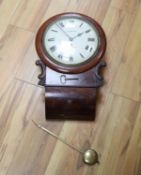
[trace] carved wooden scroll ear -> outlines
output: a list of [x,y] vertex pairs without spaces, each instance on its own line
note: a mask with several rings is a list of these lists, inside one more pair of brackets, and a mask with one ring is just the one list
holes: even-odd
[[46,74],[46,67],[44,63],[40,60],[37,60],[36,63],[37,66],[40,66],[41,70],[41,74],[38,75],[39,80],[38,84],[42,86],[45,86]]
[[96,87],[99,87],[103,85],[103,80],[104,80],[102,76],[100,74],[100,69],[106,66],[106,62],[102,60],[102,61],[99,62],[94,69],[95,79],[96,83]]

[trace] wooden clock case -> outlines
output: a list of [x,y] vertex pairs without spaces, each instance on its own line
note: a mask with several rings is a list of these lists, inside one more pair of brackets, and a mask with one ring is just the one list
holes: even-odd
[[[36,64],[40,66],[42,71],[38,78],[40,79],[39,84],[45,87],[45,105],[46,119],[64,119],[89,120],[93,120],[95,116],[96,102],[96,98],[97,98],[96,94],[97,88],[103,85],[103,78],[99,75],[100,68],[105,66],[107,64],[101,60],[105,52],[106,48],[106,38],[103,30],[99,24],[94,20],[86,15],[75,13],[64,13],[55,16],[51,18],[44,23],[43,24],[38,31],[36,38],[36,42],[35,43],[37,52],[40,58],[41,59],[36,61]],[[76,16],[79,18],[83,18],[87,20],[96,27],[99,35],[100,41],[99,47],[97,53],[93,56],[87,61],[78,65],[74,66],[65,66],[51,60],[49,55],[45,52],[42,41],[43,35],[47,26],[54,21],[62,17],[67,16],[71,16]]]

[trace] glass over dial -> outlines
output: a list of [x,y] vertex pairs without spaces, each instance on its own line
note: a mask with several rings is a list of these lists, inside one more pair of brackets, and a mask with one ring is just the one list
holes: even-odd
[[73,66],[78,65],[87,61],[91,58],[97,53],[99,46],[99,36],[97,30],[94,25],[93,25],[88,21],[85,19],[76,17],[71,16],[73,17],[64,17],[60,18],[53,22],[48,25],[44,33],[42,43],[43,41],[43,46],[46,53],[51,60],[63,65],[69,66],[69,65]]

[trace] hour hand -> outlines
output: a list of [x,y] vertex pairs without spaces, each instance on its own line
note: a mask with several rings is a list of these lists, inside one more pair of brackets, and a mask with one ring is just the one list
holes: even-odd
[[80,33],[78,33],[76,37],[77,37],[81,36],[84,32]]
[[78,33],[74,38],[73,36],[72,40],[78,37],[79,37],[84,34],[84,32],[80,32],[82,33]]

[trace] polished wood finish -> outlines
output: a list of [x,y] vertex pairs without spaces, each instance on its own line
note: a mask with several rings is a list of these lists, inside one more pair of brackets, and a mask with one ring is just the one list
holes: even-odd
[[[141,35],[141,5],[140,1],[132,0],[37,0],[4,0],[0,2],[0,175],[82,175],[140,175],[141,153],[140,147],[141,143],[141,114],[140,91],[140,75],[141,55],[140,51]],[[69,11],[76,11],[88,15],[100,22],[105,32],[108,41],[105,58],[108,65],[104,70],[105,85],[100,88],[97,98],[98,102],[95,122],[89,121],[51,121],[45,120],[44,102],[44,87],[37,85],[38,79],[37,77],[40,71],[34,63],[38,58],[35,49],[34,41],[36,33],[39,27],[45,20],[54,15]],[[38,129],[32,122],[33,119],[78,148],[85,150],[91,146],[98,152],[100,164],[93,166],[88,166],[82,163],[80,154]]]
[[69,87],[48,87],[48,85],[45,89],[45,103],[46,117],[47,121],[49,119],[58,119],[63,120],[61,119],[85,120],[94,120],[95,115],[96,101],[96,89],[91,88],[87,88]]
[[[36,45],[36,49],[38,54],[40,58],[46,65],[52,69],[56,70],[55,71],[67,73],[78,73],[86,71],[95,66],[100,60],[103,56],[105,52],[106,48],[106,40],[104,32],[101,26],[93,19],[83,14],[77,13],[63,13],[54,16],[50,18],[42,24],[40,28],[37,33],[35,45]],[[82,18],[90,22],[96,29],[98,33],[99,37],[99,46],[97,51],[96,54],[92,55],[90,59],[80,64],[73,66],[67,66],[53,61],[45,50],[43,44],[43,39],[44,33],[47,27],[53,22],[61,18],[66,17],[70,17],[68,16],[73,16],[81,19]]]
[[37,60],[35,64],[41,67],[41,74],[38,76],[39,80],[38,84],[44,86],[45,86],[45,111],[46,119],[57,119],[86,120],[94,120],[95,116],[96,106],[96,99],[97,101],[96,94],[96,88],[97,88],[103,85],[103,77],[99,74],[102,67],[106,66],[106,63],[103,61],[99,62],[95,67],[85,72],[77,74],[67,74],[59,73],[51,69],[44,64],[41,60]]
[[41,73],[38,77],[40,81],[37,83],[40,85],[45,86],[45,115],[47,120],[50,119],[57,119],[86,120],[94,120],[95,116],[96,106],[96,88],[97,88],[103,85],[103,78],[99,73],[101,68],[107,65],[104,61],[99,62],[95,67],[86,72],[85,72],[78,74],[65,74],[59,73],[47,67],[46,66],[42,61],[38,60],[37,59],[36,64],[37,66],[38,64],[41,68]]
[[105,60],[104,62],[102,59],[102,61],[98,63],[95,67],[85,72],[77,74],[66,74],[57,72],[51,69],[44,64],[41,60],[37,60],[36,63],[37,66],[40,66],[41,70],[41,72],[38,76],[39,80],[38,84],[44,86],[48,86],[53,87],[51,86],[68,87],[86,87],[97,88],[103,85],[103,78],[100,74],[101,67],[102,68],[106,66]]
[[44,85],[47,86],[51,86],[68,87],[79,87],[81,88],[86,87],[97,88],[103,85],[103,78],[100,74],[100,69],[106,66],[106,65],[105,61],[101,61],[93,68],[85,72],[77,74],[67,74],[59,73],[47,67],[46,69],[46,73],[43,72],[39,77],[39,79],[44,81],[44,75],[46,74],[46,81]]

